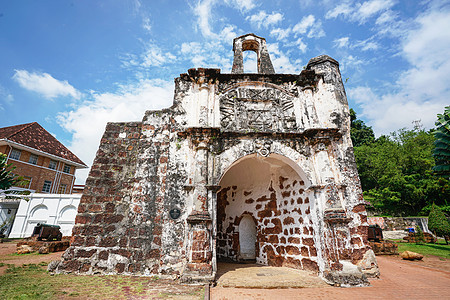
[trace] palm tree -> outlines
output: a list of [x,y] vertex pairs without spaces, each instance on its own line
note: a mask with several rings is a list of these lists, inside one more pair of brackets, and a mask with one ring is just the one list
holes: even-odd
[[439,175],[445,177],[450,177],[450,106],[445,107],[444,114],[438,114],[438,119],[435,124],[438,127],[434,133],[436,140],[434,143],[435,147],[433,151],[433,155],[436,162],[436,166],[432,169]]

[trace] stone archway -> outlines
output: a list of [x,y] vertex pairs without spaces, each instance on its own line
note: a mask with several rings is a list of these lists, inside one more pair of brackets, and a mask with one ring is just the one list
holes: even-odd
[[219,184],[221,188],[217,194],[217,230],[216,253],[218,261],[238,261],[244,259],[240,247],[242,247],[241,224],[250,220],[254,222],[256,231],[255,256],[257,264],[276,266],[285,266],[318,271],[318,253],[315,241],[319,240],[317,226],[317,217],[315,213],[315,202],[312,195],[308,190],[307,180],[291,166],[292,161],[280,155],[272,154],[267,157],[259,156],[254,154],[243,157],[234,163],[225,173],[222,177]]

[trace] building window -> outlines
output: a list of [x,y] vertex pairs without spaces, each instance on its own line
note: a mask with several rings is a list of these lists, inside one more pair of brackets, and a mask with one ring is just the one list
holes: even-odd
[[38,158],[38,156],[33,154],[31,154],[29,159],[29,163],[33,164],[37,164]]
[[63,172],[66,173],[70,173],[71,167],[70,165],[65,164],[64,167]]
[[59,194],[65,194],[66,192],[67,185],[65,184],[61,184],[58,191]]
[[42,190],[42,192],[46,193],[50,193],[52,182],[47,180],[45,180],[44,183]]
[[57,162],[53,160],[50,160],[49,164],[49,168],[55,170],[56,170],[57,164]]
[[11,153],[10,154],[10,158],[12,159],[19,160],[21,155],[21,150],[16,149],[12,149]]

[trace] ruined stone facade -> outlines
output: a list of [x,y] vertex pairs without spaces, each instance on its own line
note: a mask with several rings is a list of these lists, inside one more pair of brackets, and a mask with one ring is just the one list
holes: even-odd
[[[255,260],[259,264],[313,270],[332,281],[339,277],[343,266],[361,264],[369,248],[367,240],[367,218],[351,142],[349,109],[337,61],[324,55],[312,59],[300,74],[275,74],[264,39],[249,33],[234,40],[234,62],[231,74],[223,74],[217,69],[192,69],[175,79],[174,106],[164,110],[146,112],[141,123],[108,123],[80,203],[71,246],[65,253],[61,262],[51,265],[58,272],[100,273],[107,274],[176,275],[188,280],[213,280],[219,260]],[[243,73],[242,51],[256,51],[258,60],[258,74]]]

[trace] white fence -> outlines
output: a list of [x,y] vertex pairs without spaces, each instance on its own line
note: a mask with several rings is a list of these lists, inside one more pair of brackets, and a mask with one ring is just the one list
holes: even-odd
[[70,236],[72,233],[72,228],[74,225],[79,203],[80,203],[81,194],[32,194],[26,197],[30,199],[29,201],[21,200],[17,212],[9,237],[12,238],[22,238],[31,236],[33,230],[37,223],[43,223],[61,226],[61,231],[64,236]]

